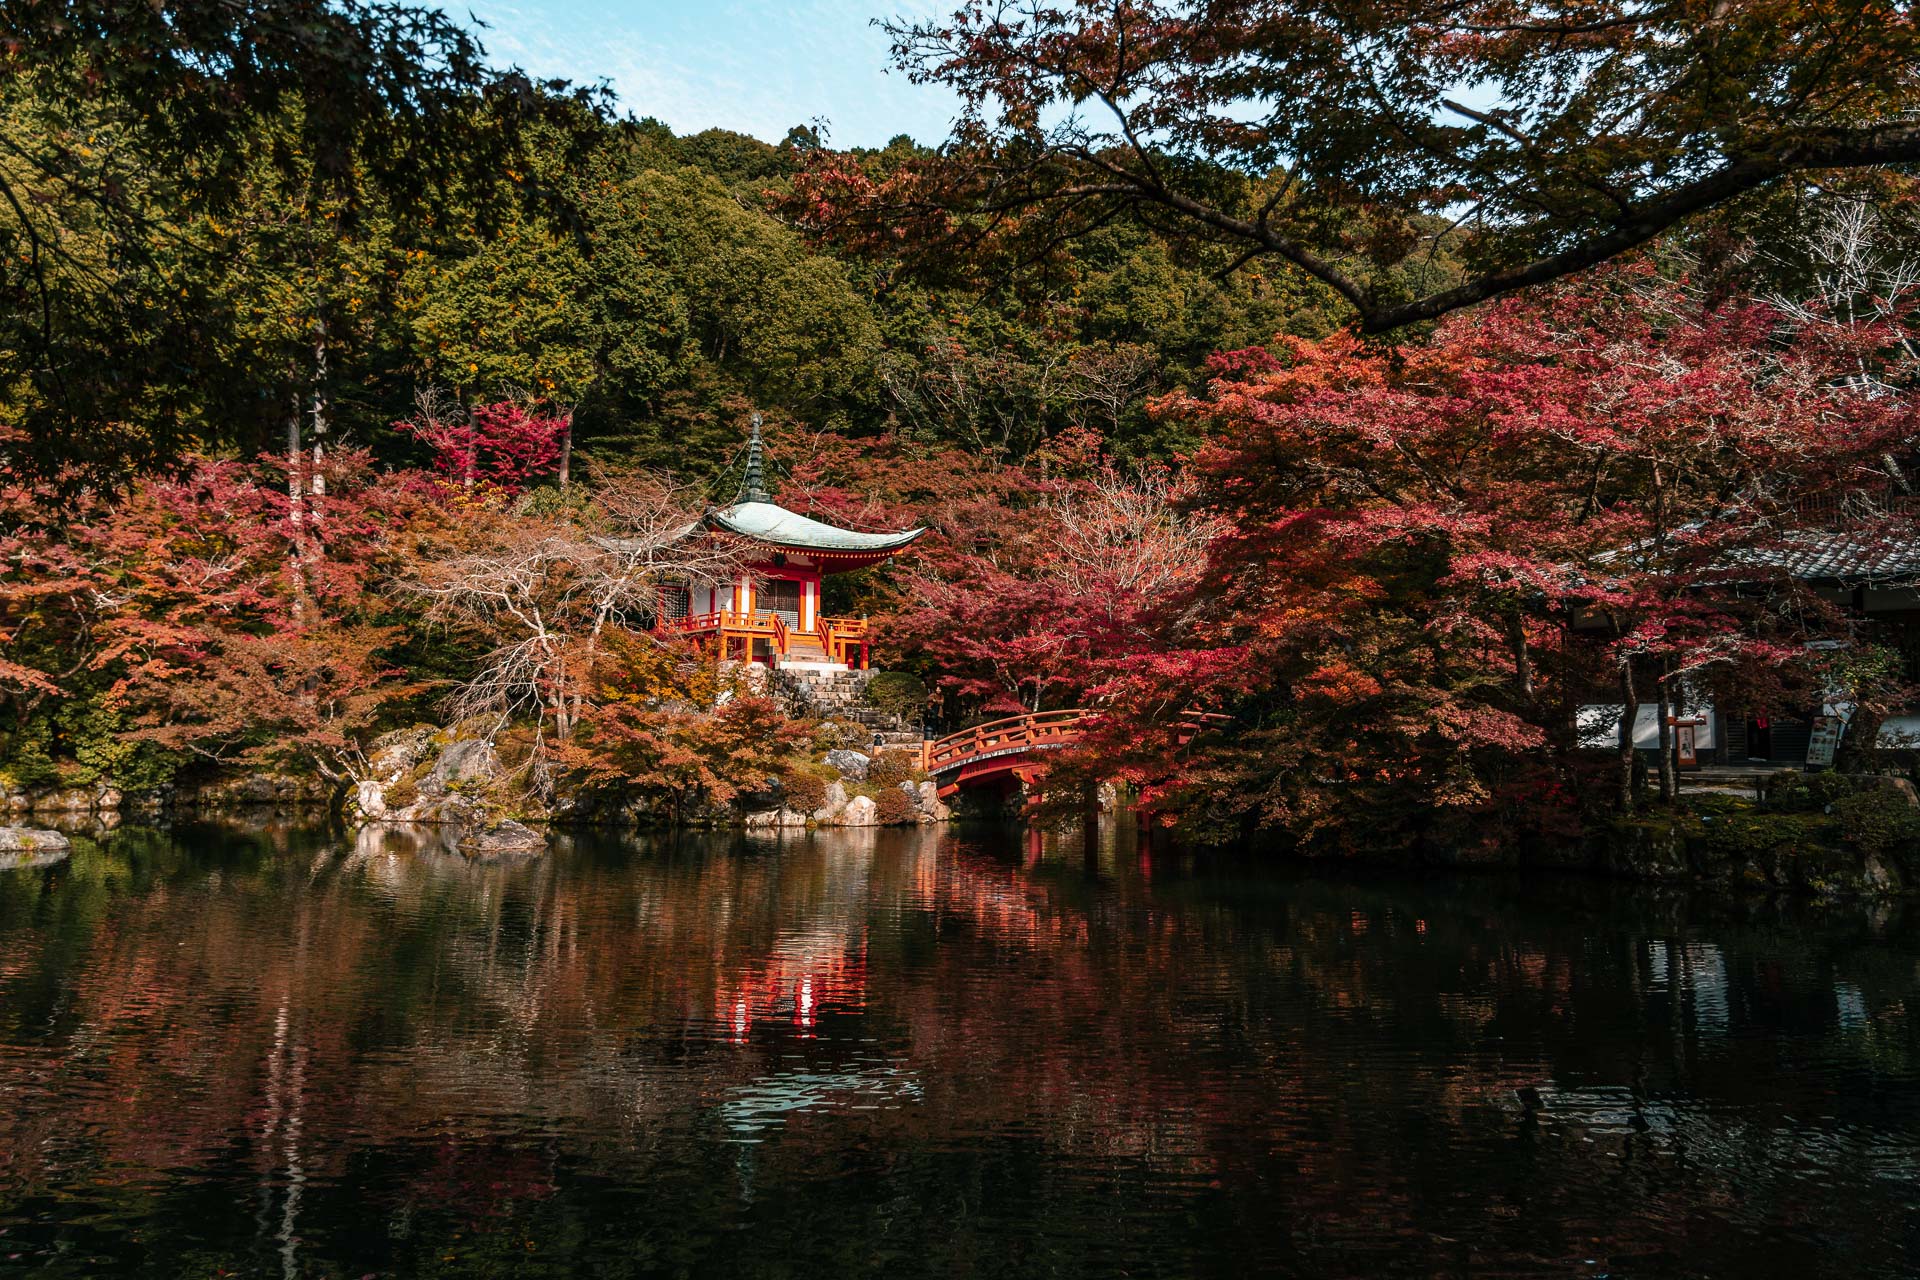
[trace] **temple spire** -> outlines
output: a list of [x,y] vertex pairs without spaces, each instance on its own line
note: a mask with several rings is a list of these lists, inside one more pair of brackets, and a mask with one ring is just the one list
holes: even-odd
[[752,416],[745,471],[736,504],[751,502],[767,503],[772,499],[764,484],[764,449],[761,433],[762,416],[756,411]]

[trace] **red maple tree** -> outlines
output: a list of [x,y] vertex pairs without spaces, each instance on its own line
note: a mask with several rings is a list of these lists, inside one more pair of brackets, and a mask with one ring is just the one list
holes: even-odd
[[572,425],[571,412],[513,400],[477,405],[463,411],[445,397],[423,393],[414,416],[394,423],[396,428],[432,449],[432,471],[468,490],[484,488],[510,495],[518,494],[539,479],[562,470]]
[[[1142,785],[1147,805],[1224,833],[1271,826],[1312,841],[1443,840],[1468,846],[1553,822],[1573,810],[1579,779],[1573,713],[1582,702],[1671,703],[1743,684],[1813,679],[1805,643],[1834,634],[1842,620],[1790,567],[1812,539],[1883,540],[1898,531],[1883,461],[1916,433],[1912,406],[1840,385],[1827,342],[1802,342],[1780,310],[1752,303],[1711,308],[1641,266],[1451,319],[1429,345],[1380,350],[1345,334],[1219,356],[1208,395],[1170,397],[1159,411],[1199,419],[1213,441],[1192,461],[1199,509],[1221,522],[1204,579],[1148,647],[1108,663],[1098,694],[1111,710],[1082,753]],[[1809,497],[1850,494],[1844,511],[1810,510]],[[1621,798],[1630,798],[1631,752],[1622,751]]]

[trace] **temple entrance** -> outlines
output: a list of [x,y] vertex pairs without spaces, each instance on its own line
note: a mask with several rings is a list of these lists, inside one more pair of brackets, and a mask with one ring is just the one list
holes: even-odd
[[798,628],[800,619],[802,583],[789,579],[771,579],[766,582],[761,597],[761,607],[767,611],[779,615],[790,628]]

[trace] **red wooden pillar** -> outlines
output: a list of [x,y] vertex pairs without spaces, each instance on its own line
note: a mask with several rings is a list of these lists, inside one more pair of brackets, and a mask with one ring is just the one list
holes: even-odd
[[861,644],[860,659],[859,667],[862,671],[869,669],[869,646],[867,642],[863,640]]

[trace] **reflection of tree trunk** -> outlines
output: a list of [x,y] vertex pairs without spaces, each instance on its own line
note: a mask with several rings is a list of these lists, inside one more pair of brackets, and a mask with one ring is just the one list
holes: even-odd
[[1098,873],[1100,857],[1100,808],[1099,783],[1090,779],[1082,782],[1080,799],[1082,827],[1083,857],[1085,868],[1089,873]]
[[283,1280],[297,1280],[304,1272],[299,1259],[300,1240],[298,1222],[307,1178],[300,1146],[304,1125],[304,1087],[306,1049],[296,1044],[292,1051],[291,1077],[289,1082],[290,1112],[285,1128],[284,1159],[286,1186],[281,1223],[277,1236],[280,1246]]
[[[306,1049],[298,1043],[290,994],[284,995],[275,1022],[274,1038],[266,1066],[266,1116],[259,1135],[262,1174],[259,1211],[255,1221],[263,1236],[270,1228],[280,1254],[282,1275],[290,1280],[300,1275],[298,1222],[307,1178],[301,1147],[304,1125]],[[275,1181],[272,1173],[277,1164],[284,1172],[284,1189],[279,1223],[269,1224]]]

